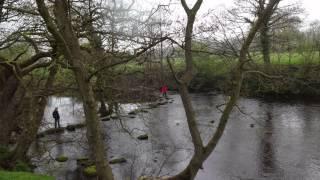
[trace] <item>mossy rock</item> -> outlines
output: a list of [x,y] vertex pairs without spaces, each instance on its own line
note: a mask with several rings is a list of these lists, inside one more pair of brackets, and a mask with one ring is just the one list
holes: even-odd
[[95,165],[90,165],[92,166],[89,166],[83,169],[83,174],[86,176],[92,177],[97,176],[97,172],[96,167]]
[[148,140],[148,134],[145,134],[138,136],[137,139],[142,140]]
[[59,162],[64,162],[68,160],[68,157],[64,156],[60,156],[55,159],[55,160]]
[[116,158],[109,161],[110,164],[116,164],[125,163],[128,161],[124,158]]
[[87,158],[80,158],[78,159],[77,160],[77,165],[80,166],[86,167],[94,165],[94,162],[90,160]]

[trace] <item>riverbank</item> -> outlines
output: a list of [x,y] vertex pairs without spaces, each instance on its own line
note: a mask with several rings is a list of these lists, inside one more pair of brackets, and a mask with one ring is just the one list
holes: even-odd
[[[247,73],[242,88],[241,95],[245,97],[252,97],[267,98],[272,97],[282,99],[316,98],[320,97],[320,73],[318,73],[320,69],[318,62],[313,61],[309,62],[304,60],[304,57],[296,55],[294,59],[289,60],[282,57],[281,60],[273,58],[272,64],[267,69],[263,63],[253,63],[245,68],[266,73],[273,78],[267,77],[257,73]],[[129,103],[155,101],[159,95],[159,89],[163,84],[167,84],[170,90],[178,90],[177,86],[171,71],[165,62],[162,76],[160,67],[156,65],[148,67],[144,65],[132,63],[128,63],[117,68],[112,73],[119,74],[106,83],[106,87],[102,90],[95,87],[96,94],[103,92],[105,99],[123,103]],[[233,72],[236,62],[234,59],[223,59],[220,57],[196,57],[194,63],[197,70],[197,73],[190,84],[189,90],[194,93],[215,91],[224,94],[230,93],[233,86]],[[73,75],[68,71],[63,70],[59,73],[57,81],[57,86],[61,86],[72,83]],[[182,59],[177,58],[172,63],[176,73],[184,69],[184,64]],[[77,90],[72,88],[57,94],[63,96],[77,96]]]
[[[319,65],[273,65],[269,73],[266,73],[271,76],[271,78],[255,73],[247,74],[243,83],[241,95],[246,97],[267,98],[292,99],[297,99],[306,98],[319,100],[320,92],[319,90],[320,86],[320,74],[318,73]],[[216,91],[225,94],[230,94],[233,82],[232,79],[233,71],[222,70],[218,73],[209,74],[211,73],[200,68],[198,69],[199,73],[194,78],[189,87],[191,92],[205,92]],[[256,71],[265,72],[263,65],[255,68],[258,70]],[[175,88],[174,84],[170,85]]]
[[0,171],[0,179],[3,180],[54,180],[55,178],[51,176],[48,176],[36,174],[25,172],[18,172],[4,171]]

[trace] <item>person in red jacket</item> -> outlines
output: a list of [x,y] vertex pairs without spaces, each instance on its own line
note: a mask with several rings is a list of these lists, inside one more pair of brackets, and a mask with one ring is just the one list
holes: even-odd
[[163,97],[167,98],[168,86],[167,85],[163,85],[160,89],[160,91]]

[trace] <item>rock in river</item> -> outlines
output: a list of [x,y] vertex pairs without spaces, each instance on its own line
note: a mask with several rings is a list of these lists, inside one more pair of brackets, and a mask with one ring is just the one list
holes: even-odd
[[115,158],[109,161],[110,164],[116,164],[125,163],[128,161],[124,158]]
[[138,136],[137,139],[142,140],[148,140],[148,134],[145,134]]

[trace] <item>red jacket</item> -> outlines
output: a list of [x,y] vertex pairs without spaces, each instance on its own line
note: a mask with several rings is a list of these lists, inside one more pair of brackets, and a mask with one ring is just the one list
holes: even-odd
[[168,87],[169,86],[165,85],[161,87],[160,92],[163,93],[167,93],[168,89]]

